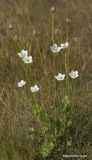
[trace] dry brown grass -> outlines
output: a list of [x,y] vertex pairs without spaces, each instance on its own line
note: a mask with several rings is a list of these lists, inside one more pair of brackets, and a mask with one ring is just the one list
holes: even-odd
[[[91,159],[92,152],[91,150],[92,136],[91,138],[92,126],[92,39],[92,1],[90,0],[48,0],[6,0],[0,0],[0,160],[33,160],[37,155],[37,160],[42,158],[38,153],[38,143],[40,135],[40,126],[36,125],[35,119],[31,118],[32,106],[30,96],[27,89],[28,88],[19,90],[17,87],[17,82],[19,79],[26,78],[25,74],[21,68],[21,63],[17,56],[17,52],[21,49],[25,48],[31,51],[32,55],[35,60],[31,70],[35,70],[32,74],[33,79],[35,83],[39,83],[43,88],[41,91],[39,96],[41,101],[41,105],[46,107],[48,113],[49,111],[49,106],[52,92],[50,80],[48,83],[49,86],[45,93],[45,86],[48,84],[43,82],[47,77],[45,73],[42,78],[42,73],[46,72],[50,76],[52,76],[52,58],[54,58],[50,54],[48,49],[52,42],[51,39],[51,14],[49,11],[50,7],[54,5],[56,7],[55,24],[55,29],[60,28],[60,33],[56,34],[55,39],[57,43],[61,42],[61,41],[65,42],[66,38],[66,24],[65,20],[67,17],[71,19],[70,23],[68,24],[69,28],[69,40],[71,52],[69,63],[69,69],[76,68],[80,71],[80,78],[75,83],[75,87],[73,95],[72,94],[74,103],[72,109],[71,115],[73,122],[70,132],[71,132],[74,139],[74,149],[68,151],[70,154],[75,152],[79,154],[88,154],[88,159],[92,160]],[[44,65],[43,69],[38,59],[38,50],[35,50],[36,46],[36,41],[32,33],[34,29],[40,31],[40,35],[38,37],[41,51],[43,55]],[[61,153],[64,147],[59,139],[55,148],[47,159],[62,159],[62,153]],[[35,130],[36,129],[35,138],[32,137],[35,136],[30,133],[30,124],[34,125]],[[62,59],[58,59],[58,67],[60,70],[60,63],[65,64]],[[5,156],[3,157],[6,153],[14,155],[14,158]],[[77,36],[78,38],[77,42],[73,42]],[[10,24],[12,24],[13,28],[9,28]],[[29,76],[31,79],[30,71],[29,69]],[[4,154],[4,148],[7,150]],[[62,71],[64,71],[64,65],[63,66]],[[20,44],[20,48],[19,48],[18,44]],[[58,148],[62,150],[58,151]]]

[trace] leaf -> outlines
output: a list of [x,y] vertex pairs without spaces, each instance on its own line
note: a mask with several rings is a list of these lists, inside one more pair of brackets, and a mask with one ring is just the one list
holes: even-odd
[[62,106],[61,111],[66,113],[67,112],[71,111],[70,110],[70,104],[68,96],[64,96],[62,100]]
[[45,114],[42,109],[41,106],[37,104],[36,106],[35,104],[35,112],[36,116],[40,119],[44,119],[45,115]]
[[54,148],[54,143],[52,142],[46,142],[42,144],[41,149],[41,153],[43,157],[47,157],[52,149]]

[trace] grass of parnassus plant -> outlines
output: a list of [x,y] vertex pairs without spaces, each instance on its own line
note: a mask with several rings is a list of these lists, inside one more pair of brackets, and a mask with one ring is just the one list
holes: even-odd
[[[38,153],[42,155],[43,157],[47,157],[54,148],[55,144],[56,146],[57,139],[64,136],[64,139],[66,143],[66,147],[71,146],[72,146],[72,139],[70,134],[69,133],[69,128],[72,124],[71,115],[71,110],[73,103],[71,92],[72,92],[72,86],[74,82],[72,81],[76,81],[75,78],[77,78],[76,72],[71,71],[75,73],[70,73],[68,64],[70,51],[70,45],[67,41],[65,44],[61,44],[61,46],[57,46],[57,44],[55,44],[54,35],[54,22],[55,14],[56,13],[52,12],[51,32],[52,42],[52,47],[48,46],[49,49],[48,54],[51,54],[52,58],[52,61],[50,61],[52,67],[51,69],[51,73],[49,73],[49,67],[44,70],[46,61],[48,61],[48,57],[44,60],[43,54],[40,49],[39,39],[38,39],[37,35],[35,35],[36,51],[38,55],[37,57],[36,64],[35,62],[35,56],[37,55],[34,55],[34,61],[30,55],[28,55],[28,50],[21,50],[21,51],[18,55],[22,61],[23,62],[19,62],[25,64],[22,64],[26,80],[26,81],[22,80],[18,83],[18,87],[25,87],[22,89],[25,89],[26,82],[29,85],[27,86],[30,97],[32,101],[32,106],[33,110],[32,115],[34,115],[33,120],[35,116],[35,122],[36,120],[38,126],[40,126],[40,137],[38,137]],[[32,66],[32,62],[33,64],[34,62],[36,67],[37,63],[41,64],[42,72],[41,77],[45,77],[43,81],[43,87],[40,83],[40,87],[36,84],[38,80],[37,79],[35,74],[33,79],[32,74],[34,71],[35,73],[34,68],[29,70]],[[41,102],[42,100],[40,96],[40,90],[43,90],[43,88],[46,93],[45,101],[45,105]],[[33,135],[35,133],[35,129],[33,125],[32,124],[31,130]],[[63,58],[64,66],[62,63],[62,59],[61,57],[63,54]],[[60,58],[61,60],[61,64],[59,64],[58,58]],[[61,73],[60,73],[56,76],[58,70],[61,71]],[[68,40],[68,33],[66,33],[67,37],[66,36],[66,40]],[[68,28],[68,24],[66,22],[66,28]],[[71,78],[75,79],[70,82]],[[65,74],[61,74],[62,70]],[[50,94],[48,98],[48,90]],[[36,82],[34,83],[34,78]],[[68,29],[65,31],[68,32]],[[49,102],[48,104],[48,100],[49,98]],[[31,85],[35,84],[34,86]]]

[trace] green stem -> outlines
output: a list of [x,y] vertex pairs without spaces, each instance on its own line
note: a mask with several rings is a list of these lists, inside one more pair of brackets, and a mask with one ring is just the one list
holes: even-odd
[[53,45],[54,43],[54,17],[55,17],[53,13],[52,16],[52,20],[51,25],[52,25],[51,30],[51,34]]
[[30,85],[30,82],[32,82],[32,78],[31,80],[28,73],[28,68],[26,67],[29,67],[25,64],[22,64],[23,69],[27,80]]
[[40,59],[41,59],[42,69],[43,67],[43,59],[41,51],[40,52],[39,41],[37,37],[36,39],[37,47]]
[[66,41],[68,41],[68,37],[69,31],[68,22],[66,25]]
[[65,53],[65,68],[66,78],[66,95],[68,93],[68,89],[67,88],[68,88],[68,84],[67,81],[68,83],[67,71],[67,53]]

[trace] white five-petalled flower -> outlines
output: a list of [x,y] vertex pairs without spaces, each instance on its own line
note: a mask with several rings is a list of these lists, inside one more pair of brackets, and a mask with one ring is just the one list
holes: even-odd
[[30,63],[32,63],[33,59],[32,61],[32,56],[26,56],[22,58],[23,62],[27,64]]
[[28,56],[28,51],[26,50],[21,50],[20,54],[19,52],[18,55],[21,59],[22,57],[22,61],[27,64],[28,63],[32,63],[33,59],[32,61],[32,56]]
[[31,92],[38,92],[39,91],[39,87],[37,85],[35,85],[31,87],[30,86]]
[[68,42],[64,43],[65,44],[61,43],[60,47],[61,45],[61,49],[65,49],[68,48],[69,44]]
[[55,76],[55,80],[56,78],[59,82],[60,81],[65,79],[65,74],[58,73],[58,74],[59,75]]
[[52,44],[54,45],[50,46],[50,48],[53,53],[57,53],[60,52],[61,48],[62,47],[60,47],[56,44]]
[[26,83],[26,81],[22,80],[19,82],[18,83],[18,87],[23,87]]
[[79,76],[78,71],[74,71],[72,70],[69,74],[69,76],[73,79],[78,77]]
[[18,56],[21,58],[28,56],[28,50],[20,50],[22,51],[18,53]]
[[52,44],[54,45],[50,46],[50,50],[54,53],[57,53],[61,51],[59,50],[66,49],[67,49],[69,45],[69,43],[67,42],[63,44],[62,42],[59,47],[57,44]]

